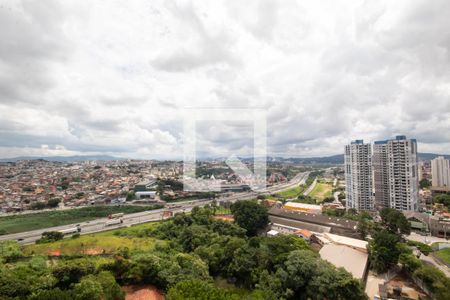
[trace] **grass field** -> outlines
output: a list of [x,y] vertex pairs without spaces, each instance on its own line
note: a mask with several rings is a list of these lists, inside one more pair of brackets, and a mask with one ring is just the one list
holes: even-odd
[[225,208],[221,206],[217,207],[216,211],[216,215],[219,214],[231,214],[231,210],[229,208]]
[[142,224],[128,228],[118,229],[110,231],[87,235],[80,236],[79,238],[73,239],[69,237],[63,240],[51,243],[29,245],[24,247],[24,254],[29,255],[33,254],[40,255],[63,255],[86,254],[109,254],[115,252],[118,248],[122,248],[126,247],[133,251],[135,250],[144,251],[152,250],[157,242],[159,243],[163,243],[163,241],[159,241],[153,238],[145,236],[141,233],[145,230],[157,225],[157,222]]
[[447,249],[438,250],[440,251],[435,252],[435,255],[439,257],[441,259],[448,265],[450,266],[450,248],[445,248]]
[[110,214],[122,212],[127,213],[134,213],[159,208],[162,206],[127,206],[104,206],[86,207],[77,209],[41,212],[29,214],[0,217],[0,227],[2,234],[8,234],[17,233],[34,230],[88,221],[98,218],[105,217]]
[[298,186],[291,189],[286,190],[278,193],[276,195],[283,198],[288,199],[296,198],[304,192],[305,188],[302,186]]
[[333,196],[332,195],[332,185],[327,183],[318,182],[314,188],[309,195],[310,196],[316,199],[317,202],[322,202],[325,198]]

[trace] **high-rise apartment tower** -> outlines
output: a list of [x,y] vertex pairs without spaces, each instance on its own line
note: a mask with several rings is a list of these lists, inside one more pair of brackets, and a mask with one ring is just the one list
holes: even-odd
[[355,209],[359,211],[362,210],[372,210],[374,207],[372,181],[372,165],[371,161],[372,155],[371,144],[364,144],[363,140],[357,140],[348,145],[345,146],[345,169],[346,191],[347,200],[346,201],[346,207]]
[[432,177],[432,186],[439,187],[450,187],[450,161],[441,156],[436,158],[431,161]]
[[418,168],[417,143],[415,139],[408,139],[404,136],[397,136],[395,139],[375,142],[373,154],[374,185],[376,208],[389,207],[401,210],[415,211],[418,210],[418,189],[419,191]]

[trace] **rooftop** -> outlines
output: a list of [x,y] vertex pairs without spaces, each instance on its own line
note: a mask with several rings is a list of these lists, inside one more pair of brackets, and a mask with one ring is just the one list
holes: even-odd
[[272,207],[269,211],[269,215],[272,215],[280,217],[285,218],[317,224],[321,225],[337,227],[344,228],[350,230],[356,230],[358,222],[341,218],[335,217],[331,217],[318,214],[308,213]]
[[343,245],[339,245],[331,243],[329,244],[325,244],[319,252],[321,258],[329,262],[337,267],[342,267],[353,275],[355,278],[363,280],[364,279],[368,261],[368,254],[354,249],[350,247]]

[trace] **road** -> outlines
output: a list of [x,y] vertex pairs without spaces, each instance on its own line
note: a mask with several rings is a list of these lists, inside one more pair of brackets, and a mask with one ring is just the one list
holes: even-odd
[[408,240],[415,241],[423,243],[430,245],[433,243],[438,243],[436,242],[443,243],[447,243],[450,241],[443,238],[436,237],[432,236],[425,235],[421,235],[414,232],[411,232],[411,234],[404,237]]
[[[179,212],[187,212],[191,211],[193,207],[203,205],[212,201],[202,201],[194,204],[186,205],[180,208],[164,209],[159,209],[155,210],[124,215],[122,224],[107,226],[105,225],[109,218],[102,218],[79,223],[81,230],[80,234],[88,234],[132,225],[142,223],[161,220],[162,218],[163,211],[172,210],[174,213]],[[69,224],[71,225],[66,225],[43,229],[36,230],[20,233],[0,236],[0,240],[18,240],[22,244],[28,244],[33,243],[41,237],[43,232],[48,231],[57,231],[65,229],[69,229],[74,227],[78,224]]]
[[315,180],[313,182],[303,194],[304,196],[308,196],[310,194],[317,184],[317,178],[315,178]]
[[439,263],[430,255],[426,256],[422,254],[421,253],[420,260],[421,260],[437,268],[443,272],[446,276],[450,278],[450,269],[446,266]]
[[[107,218],[101,218],[90,221],[78,223],[81,229],[80,234],[84,235],[137,224],[161,220],[164,212],[169,210],[174,213],[181,212],[190,212],[193,207],[211,204],[213,200],[196,200],[172,203],[173,207],[154,210],[124,215],[122,224],[106,226]],[[217,201],[235,202],[241,200],[253,199],[259,194],[269,194],[292,188],[293,187],[305,182],[310,172],[298,173],[292,180],[287,183],[267,188],[265,191],[259,192],[250,191],[250,192],[239,193],[226,197],[221,197],[214,199]],[[71,224],[54,227],[13,234],[5,235],[0,236],[0,241],[7,240],[16,240],[21,244],[31,244],[41,238],[43,232],[48,231],[57,231],[65,229],[69,229],[74,227],[78,224]]]

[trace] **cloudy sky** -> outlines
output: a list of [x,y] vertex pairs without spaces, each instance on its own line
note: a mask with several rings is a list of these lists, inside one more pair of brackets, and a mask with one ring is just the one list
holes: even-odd
[[[311,156],[343,153],[343,145],[356,137],[371,141],[403,134],[418,139],[421,152],[450,153],[450,0],[344,1],[228,0],[174,1],[170,0],[134,1],[0,1],[0,157],[31,155],[109,154],[114,156],[148,158],[170,158],[183,154],[183,121],[189,111],[208,109],[243,109],[263,111],[267,116],[267,145],[269,154],[287,156]],[[197,152],[207,155],[218,155],[228,151],[241,155],[249,154],[253,146],[251,116],[247,120],[226,122],[210,121],[199,122],[197,129]]]

